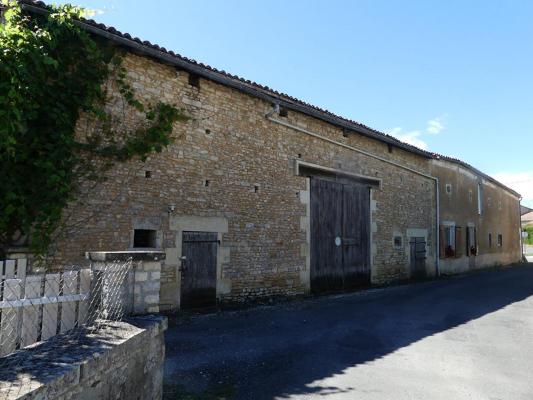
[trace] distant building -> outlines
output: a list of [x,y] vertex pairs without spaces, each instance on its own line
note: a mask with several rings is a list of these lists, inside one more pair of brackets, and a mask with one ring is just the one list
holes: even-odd
[[[522,227],[531,226],[533,226],[533,209],[528,209],[528,211],[522,214],[521,217],[521,221]],[[526,208],[527,210],[527,207],[523,207]]]

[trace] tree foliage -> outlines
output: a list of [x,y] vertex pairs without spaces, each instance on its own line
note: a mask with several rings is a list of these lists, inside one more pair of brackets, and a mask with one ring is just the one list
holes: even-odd
[[[120,52],[108,42],[96,38],[81,28],[77,22],[82,19],[83,10],[69,5],[51,7],[47,13],[29,15],[15,2],[10,2],[4,16],[5,23],[0,26],[0,250],[7,248],[18,235],[27,235],[33,251],[39,254],[45,253],[60,222],[63,210],[76,196],[82,180],[99,180],[99,171],[121,162],[137,157],[143,160],[152,152],[159,152],[171,142],[174,122],[186,120],[182,110],[166,103],[144,104],[136,98],[134,91],[128,83]],[[142,116],[143,124],[128,132],[116,127],[123,126],[106,106],[108,98],[107,88],[110,81],[115,85],[126,105]],[[81,136],[75,131],[82,114],[94,122],[90,133]]]
[[522,229],[526,232],[528,232],[528,237],[526,238],[524,238],[524,242],[529,245],[533,245],[533,225],[530,225],[525,227]]

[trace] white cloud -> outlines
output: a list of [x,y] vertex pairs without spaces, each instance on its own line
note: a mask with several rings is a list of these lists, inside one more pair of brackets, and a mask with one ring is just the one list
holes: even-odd
[[438,134],[445,129],[444,119],[446,118],[447,114],[443,114],[442,116],[436,117],[427,121],[427,126],[425,130],[416,130],[404,131],[402,127],[396,127],[388,131],[387,133],[406,143],[420,148],[426,150],[428,149],[428,145],[422,136],[427,135],[434,135]]
[[513,189],[522,195],[523,199],[522,204],[528,206],[533,207],[533,171],[527,171],[518,173],[502,172],[491,175],[497,180]]
[[113,7],[103,7],[105,8],[89,9],[91,8],[84,9],[84,16],[87,18],[91,18],[98,15],[101,15],[108,12],[113,10],[115,8]]
[[419,131],[413,131],[403,132],[403,129],[400,127],[396,127],[389,131],[388,134],[406,143],[420,148],[426,150],[428,147],[427,143],[419,137],[423,134]]
[[432,134],[437,134],[441,132],[444,128],[443,117],[436,117],[436,118],[429,120],[427,124],[427,133]]

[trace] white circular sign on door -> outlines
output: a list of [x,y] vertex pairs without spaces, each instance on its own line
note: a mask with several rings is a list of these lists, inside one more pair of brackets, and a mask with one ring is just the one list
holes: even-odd
[[338,246],[336,247],[341,246],[341,239],[338,235],[335,239],[335,245]]

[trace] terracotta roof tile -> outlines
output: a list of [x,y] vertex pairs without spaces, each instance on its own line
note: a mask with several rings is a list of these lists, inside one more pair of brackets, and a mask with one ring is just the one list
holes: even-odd
[[533,212],[530,212],[523,215],[522,215],[521,219],[523,223],[528,222],[533,222]]

